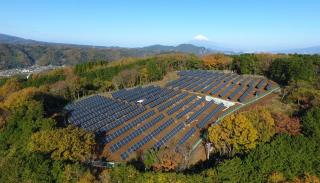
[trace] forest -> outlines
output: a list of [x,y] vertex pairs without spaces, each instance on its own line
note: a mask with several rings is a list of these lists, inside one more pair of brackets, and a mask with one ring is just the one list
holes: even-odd
[[[44,73],[34,74],[28,78],[17,76],[0,79],[0,182],[123,182],[209,182],[270,182],[274,183],[287,182],[320,182],[320,55],[251,54],[227,55],[218,53],[201,56],[179,53],[169,53],[137,58],[118,58],[116,62],[96,61],[96,60]],[[63,118],[63,107],[68,103],[88,95],[153,83],[167,78],[168,74],[175,71],[192,69],[221,70],[231,70],[240,74],[248,74],[263,75],[281,85],[281,93],[276,98],[262,106],[255,106],[249,110],[238,112],[223,119],[220,124],[209,128],[205,133],[206,140],[213,143],[213,152],[210,159],[188,167],[184,166],[183,156],[169,148],[156,151],[152,150],[144,152],[139,159],[131,162],[119,164],[112,168],[99,168],[92,166],[91,161],[99,158],[98,146],[95,135],[82,129],[65,124]]]

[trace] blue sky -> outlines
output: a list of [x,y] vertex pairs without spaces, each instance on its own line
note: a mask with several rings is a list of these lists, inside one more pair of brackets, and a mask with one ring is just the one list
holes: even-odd
[[135,47],[156,44],[174,45],[191,41],[197,35],[203,35],[211,41],[221,46],[253,50],[270,49],[299,48],[320,45],[320,0],[224,0],[217,1],[175,0],[115,0],[111,1],[93,0],[2,0],[0,7],[0,32],[4,33],[37,40],[69,43],[98,45]]

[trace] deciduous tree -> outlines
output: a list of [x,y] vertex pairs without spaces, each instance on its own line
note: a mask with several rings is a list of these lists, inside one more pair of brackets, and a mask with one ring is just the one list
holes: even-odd
[[202,57],[203,63],[204,61],[204,66],[209,69],[226,69],[230,68],[233,59],[231,58],[233,57],[227,56],[221,53],[216,53],[218,54],[213,54],[207,55]]
[[280,134],[282,133],[286,133],[290,135],[296,135],[300,134],[301,127],[300,122],[301,121],[297,118],[291,118],[287,115],[280,113],[273,113],[272,115],[275,120],[275,127],[276,133]]
[[262,143],[269,141],[271,137],[275,134],[275,123],[270,112],[265,108],[261,107],[255,107],[257,108],[253,108],[249,111],[241,113],[246,116],[250,121],[253,125],[255,129],[256,129],[258,133],[258,137],[257,141],[260,142],[264,142]]
[[220,124],[213,126],[208,129],[208,135],[209,139],[212,143],[215,151],[231,156],[235,153],[242,152],[247,152],[251,149],[255,148],[257,144],[258,132],[250,121],[245,115],[241,114],[236,115],[232,114],[223,119]]
[[32,135],[30,144],[29,145],[29,149],[33,152],[39,152],[46,153],[50,154],[53,159],[58,160],[84,161],[91,157],[95,143],[93,134],[86,132],[82,129],[69,126],[66,128],[47,131],[41,131],[36,133]]

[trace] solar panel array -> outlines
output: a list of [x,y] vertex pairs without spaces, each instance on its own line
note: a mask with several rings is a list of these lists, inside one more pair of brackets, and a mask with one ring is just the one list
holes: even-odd
[[179,140],[178,145],[182,145],[196,132],[196,128],[194,127],[193,127]]
[[203,102],[206,100],[202,98],[203,99],[198,100],[187,108],[181,112],[176,115],[176,118],[179,119],[186,115],[188,113],[192,111],[193,110]]
[[160,115],[156,117],[149,122],[144,125],[140,128],[139,128],[135,131],[134,131],[129,135],[124,138],[116,143],[110,147],[111,151],[114,152],[120,148],[124,145],[125,145],[129,142],[133,140],[133,139],[141,134],[145,131],[153,126],[164,118],[164,116],[165,115],[161,114]]
[[82,100],[76,103],[69,104],[65,107],[69,112],[68,122],[74,125],[79,126],[87,130],[97,132],[103,132],[108,131],[118,126],[128,120],[140,114],[146,110],[145,107],[130,103],[127,103],[113,99],[104,97],[99,95],[97,95]]
[[140,123],[149,118],[155,114],[156,113],[152,110],[136,119],[123,127],[119,129],[113,133],[107,136],[106,137],[104,140],[105,143],[107,143],[111,141],[117,137],[121,135],[127,131]]
[[179,79],[172,82],[168,83],[167,87],[185,90],[195,92],[211,95],[215,97],[221,98],[227,100],[242,102],[248,102],[251,98],[259,96],[254,94],[258,93],[260,94],[264,92],[272,90],[272,83],[267,80],[263,78],[250,76],[241,76],[237,74],[233,73],[226,73],[219,71],[207,71],[189,70],[187,71],[181,71],[177,74],[181,77]]
[[172,138],[179,132],[183,129],[185,125],[183,124],[185,123],[181,123],[177,126],[167,134],[163,137],[162,137],[160,141],[159,140],[156,144],[155,143],[153,147],[156,148],[160,148],[162,146],[168,141]]
[[212,111],[201,121],[197,124],[197,127],[202,128],[204,128],[213,117],[218,113],[224,109],[224,105],[222,104],[220,104]]
[[128,159],[129,154],[132,153],[140,148],[145,144],[149,142],[154,137],[157,135],[163,130],[172,124],[175,121],[171,118],[165,122],[158,128],[153,131],[147,135],[141,140],[135,144],[133,146],[129,147],[127,151],[121,154],[121,157],[124,161],[127,157]]
[[201,108],[193,113],[186,121],[186,123],[190,123],[200,116],[203,112],[211,107],[214,103],[215,102],[212,101],[208,102]]
[[180,78],[171,82],[165,87],[151,86],[128,89],[123,89],[112,93],[110,97],[95,95],[67,105],[65,108],[68,113],[67,121],[72,124],[94,132],[101,136],[101,144],[105,146],[112,157],[117,157],[124,161],[132,154],[140,149],[151,148],[160,148],[168,145],[170,141],[174,142],[178,146],[194,143],[195,137],[199,137],[200,130],[205,128],[221,115],[226,108],[222,103],[216,103],[213,101],[207,101],[205,97],[207,95],[232,101],[245,102],[266,92],[271,90],[275,85],[266,79],[246,76],[242,76],[232,73],[227,73],[216,71],[208,71],[201,70],[197,71],[180,71],[178,74]]

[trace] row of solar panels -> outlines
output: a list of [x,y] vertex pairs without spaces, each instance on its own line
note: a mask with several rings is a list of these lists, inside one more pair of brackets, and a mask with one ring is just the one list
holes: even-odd
[[71,103],[65,106],[64,108],[67,110],[75,109],[79,109],[83,107],[86,107],[87,105],[92,103],[95,102],[102,100],[106,99],[104,98],[106,97],[98,96],[100,95],[96,96],[93,98],[91,97],[80,100],[82,101],[78,101],[75,103]]
[[[161,113],[159,116],[155,118],[136,130],[126,137],[119,141],[117,143],[110,147],[111,151],[113,152],[117,150],[124,145],[125,145],[139,135],[144,131],[151,127],[161,120],[164,116]],[[135,121],[142,122],[138,117],[138,119],[134,121],[114,132],[106,137],[104,141],[105,143],[109,143],[110,142],[115,138],[119,136],[125,132],[130,128],[139,124]],[[203,112],[209,108],[213,103],[214,102],[208,102],[208,103],[193,114],[187,121],[187,124],[191,122],[196,118]],[[159,147],[165,143],[165,142],[171,138],[172,134],[177,134],[172,132],[168,134],[170,135],[168,136],[164,136],[162,140],[159,141],[163,142],[155,146]],[[145,116],[147,117],[142,116],[141,118],[145,118],[150,117],[150,115]],[[201,102],[204,100],[198,100]],[[155,114],[153,112],[151,116]]]
[[68,117],[68,121],[72,124],[79,126],[90,131],[99,132],[105,132],[110,130],[124,123],[134,117],[144,112],[146,109],[145,107],[117,100],[96,95],[69,105],[65,108],[69,111]]
[[[155,129],[147,135],[144,138],[137,142],[120,155],[120,156],[122,160],[126,160],[129,156],[132,153],[136,151],[146,144],[150,141],[162,131],[169,127],[175,121],[171,118],[165,122],[159,127]],[[165,135],[151,147],[155,148],[159,148],[162,146],[171,139],[185,127],[185,123],[180,123]],[[196,128],[192,127],[191,129],[186,132],[178,142],[177,146],[181,146],[182,145],[196,132]],[[125,143],[117,143],[111,146],[110,148],[112,152],[114,152],[120,148],[122,146],[123,146],[128,143],[128,141]],[[125,142],[125,140],[121,140],[121,142]],[[131,133],[134,134],[138,132],[136,132]],[[221,104],[219,108],[221,109]],[[130,133],[130,135],[128,137],[132,135]]]
[[[232,76],[230,79],[231,80],[236,78],[238,79],[233,80],[232,83],[232,84],[236,84],[240,82],[243,78],[244,79],[246,78],[239,75],[231,73],[225,73],[217,71],[213,71],[197,70],[189,70],[185,71],[180,71],[178,74],[181,76],[188,76],[192,78],[195,77],[199,77],[206,80],[209,78],[215,78],[215,80],[221,80],[221,78],[225,78],[223,82],[227,82],[228,81],[227,77]],[[256,86],[256,88],[261,89],[265,86],[267,85],[267,81],[266,79],[262,79]],[[251,84],[250,82],[248,85],[250,88],[251,86],[255,81],[253,77],[248,77],[251,78],[253,80]],[[270,90],[271,86],[271,82],[269,87],[268,85],[266,88],[266,90]],[[181,77],[182,79],[186,79],[186,77]],[[179,80],[177,80],[173,82],[179,82]]]
[[[191,102],[198,97],[194,96],[192,96],[186,99],[179,103],[178,102],[186,97],[188,95],[185,93],[183,93],[178,96],[174,98],[169,100],[165,103],[164,104],[159,106],[158,109],[160,111],[165,110],[163,109],[167,108],[172,105],[175,104],[173,108],[169,109],[167,112],[168,115],[172,115],[175,112],[179,110],[185,106],[191,103],[193,103],[191,105],[176,115],[176,119],[180,119],[181,118],[193,110],[198,106],[206,100],[204,98],[200,99],[202,100],[198,99],[194,102]],[[207,109],[211,106],[212,106],[213,102],[211,102],[207,104],[197,112],[190,117],[187,122],[188,123],[190,123],[199,116]],[[166,98],[162,98],[162,99],[157,100],[162,102],[166,100]],[[159,103],[157,102],[156,102],[157,104]]]
[[212,71],[202,70],[183,70],[185,71],[181,71],[177,74],[181,76],[186,76],[201,77],[211,77],[216,75],[217,74],[225,74],[222,72],[218,71],[214,71],[210,70]]
[[[217,95],[222,98],[224,97],[230,100],[237,100],[244,103],[250,94],[258,96],[261,93],[257,91],[253,92],[255,90],[260,90],[264,89],[268,91],[272,89],[272,84],[265,79],[261,79],[257,78],[240,76],[236,74],[230,73],[213,72],[199,71],[182,71],[179,73],[181,76],[181,78],[168,84],[169,87],[182,89],[189,90],[197,92],[206,93],[210,92],[211,95]],[[210,78],[202,76],[208,76],[207,72],[211,76]],[[244,91],[245,87],[249,87]],[[234,88],[234,92],[230,93]],[[239,96],[238,99],[234,97]],[[242,94],[239,92],[243,92]]]
[[149,86],[145,88],[139,87],[129,90],[123,89],[116,92],[112,93],[112,97],[118,99],[129,102],[138,102],[142,104],[143,105],[151,105],[151,107],[152,107],[158,104],[153,102],[160,100],[159,99],[162,97],[167,98],[172,97],[180,92],[175,90],[164,88],[157,87],[151,86]]
[[[163,114],[159,115],[143,125],[143,126],[138,128],[127,136],[118,141],[112,145],[110,147],[111,152],[113,153],[120,149],[120,148],[125,146],[135,138],[143,133],[148,129],[155,125],[164,118]],[[144,144],[148,143],[151,139],[156,137],[162,131],[166,129],[171,125],[172,125],[174,121],[171,117],[170,119],[160,124],[160,126],[155,129],[139,141],[134,144],[133,146],[129,147],[127,151],[121,154],[121,157],[124,161],[128,156],[129,154],[141,148]],[[180,123],[170,131],[166,134],[158,141],[153,145],[153,148],[159,148],[164,145],[170,140],[185,127],[185,123]],[[192,127],[192,130],[187,131],[179,141],[179,145],[183,145],[196,131],[196,129]]]
[[131,141],[135,138],[140,135],[145,131],[152,127],[162,120],[165,117],[163,116],[165,115],[161,114],[159,115],[148,122],[141,127],[131,133],[127,136],[123,138],[111,146],[110,145],[111,152],[114,152],[121,148],[121,147],[125,145]]

